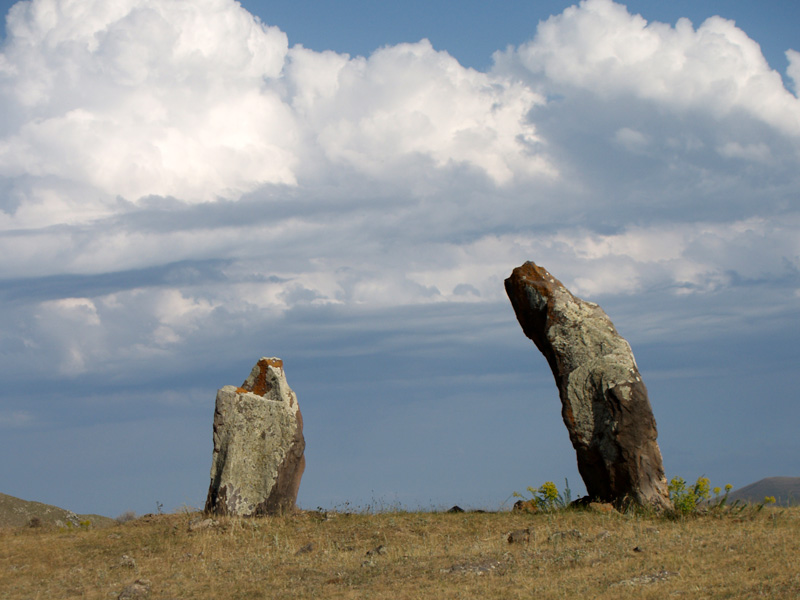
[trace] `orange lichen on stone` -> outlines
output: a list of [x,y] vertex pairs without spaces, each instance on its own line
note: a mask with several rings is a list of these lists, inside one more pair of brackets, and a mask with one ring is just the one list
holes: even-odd
[[283,369],[283,360],[276,358],[266,358],[259,361],[259,364],[265,364],[274,368]]
[[535,264],[529,261],[514,270],[512,276],[515,275],[537,290],[541,294],[544,299],[549,301],[553,294],[556,287],[564,287],[562,283],[551,275],[546,269]]
[[250,391],[243,387],[237,387],[236,392],[237,394],[250,393]]
[[272,385],[267,379],[268,367],[283,369],[283,360],[275,358],[264,358],[258,361],[259,373],[252,385],[252,389],[248,389],[248,383],[246,380],[240,389],[253,393],[260,396],[263,396],[272,389]]

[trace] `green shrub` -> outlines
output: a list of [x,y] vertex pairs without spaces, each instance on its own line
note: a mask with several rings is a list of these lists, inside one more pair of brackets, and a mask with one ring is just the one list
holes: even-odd
[[[721,487],[710,488],[710,480],[704,476],[697,479],[694,485],[688,486],[683,478],[677,476],[672,478],[668,485],[669,496],[676,514],[683,516],[692,514],[698,511],[702,504],[707,501],[707,509],[719,511],[726,507],[729,494],[733,486],[729,484],[725,485],[723,495]],[[713,490],[713,499],[711,495]]]
[[556,485],[552,482],[548,481],[538,488],[527,487],[528,492],[532,495],[527,500],[524,495],[514,491],[512,496],[532,502],[538,510],[546,512],[567,508],[571,502],[571,491],[569,487],[568,480],[565,479],[565,488],[563,493],[559,492]]
[[669,496],[675,511],[681,515],[687,515],[695,512],[700,502],[707,500],[710,496],[710,483],[708,478],[700,476],[694,486],[688,487],[684,479],[676,476],[672,478],[668,485]]

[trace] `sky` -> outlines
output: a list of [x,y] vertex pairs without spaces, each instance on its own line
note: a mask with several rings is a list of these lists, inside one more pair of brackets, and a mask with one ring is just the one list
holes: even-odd
[[800,476],[800,369],[800,5],[793,2],[506,2],[500,7],[478,2],[273,2],[218,0],[35,0],[0,4],[6,16],[0,61],[0,425],[2,493],[109,516],[202,506],[208,489],[215,390],[242,382],[260,356],[280,356],[304,416],[307,464],[298,499],[301,508],[509,508],[512,493],[550,481],[583,493],[553,378],[543,357],[522,333],[503,289],[503,279],[527,259],[544,266],[576,295],[601,304],[633,349],[655,413],[666,474],[741,487],[766,476]]

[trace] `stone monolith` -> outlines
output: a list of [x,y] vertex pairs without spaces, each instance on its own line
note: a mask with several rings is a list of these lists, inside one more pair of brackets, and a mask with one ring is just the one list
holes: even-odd
[[240,388],[228,384],[217,392],[213,429],[213,450],[210,485],[205,508],[206,513],[220,515],[260,516],[294,509],[301,479],[305,465],[304,450],[303,423],[296,396],[287,383],[283,367],[283,361],[277,358],[260,358]]
[[544,355],[554,376],[562,404],[562,416],[577,454],[578,468],[590,499],[621,504],[630,503],[662,509],[670,506],[661,453],[657,443],[656,424],[646,390],[628,342],[618,334],[610,319],[598,305],[576,297],[545,269],[530,261],[514,270],[505,283],[507,293],[523,331]]

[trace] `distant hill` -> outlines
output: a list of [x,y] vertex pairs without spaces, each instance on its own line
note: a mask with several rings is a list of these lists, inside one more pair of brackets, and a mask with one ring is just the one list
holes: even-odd
[[793,506],[800,505],[800,477],[769,477],[730,492],[728,499],[729,503],[738,500],[742,502],[757,503],[763,502],[765,497],[774,496],[779,506]]
[[89,521],[93,527],[106,527],[116,524],[115,520],[99,515],[78,515],[70,511],[53,506],[37,502],[24,500],[8,495],[0,493],[0,527],[12,527],[29,526],[33,520],[43,526],[56,526],[60,527],[77,526],[84,522]]

